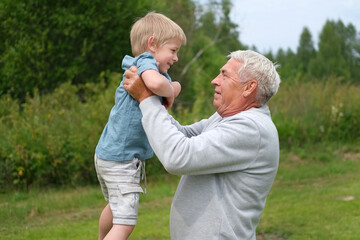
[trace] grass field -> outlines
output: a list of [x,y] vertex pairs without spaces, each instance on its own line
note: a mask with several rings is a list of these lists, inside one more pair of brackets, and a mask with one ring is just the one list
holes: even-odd
[[[274,184],[268,198],[265,210],[257,230],[258,240],[305,239],[343,239],[360,239],[360,154],[354,146],[352,150],[343,148],[339,150],[295,149],[286,152],[282,151],[279,170]],[[39,239],[97,239],[98,217],[105,204],[99,186],[89,186],[78,188],[54,189],[41,190],[33,189],[27,192],[13,192],[0,195],[0,235],[2,240]],[[168,219],[172,197],[176,189],[178,176],[167,176],[155,177],[149,176],[148,185],[148,193],[141,197],[140,212],[138,223],[130,239],[170,239]]]

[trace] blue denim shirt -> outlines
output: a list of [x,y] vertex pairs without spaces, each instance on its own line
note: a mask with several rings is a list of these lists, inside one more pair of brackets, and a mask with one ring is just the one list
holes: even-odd
[[[95,151],[97,156],[103,160],[122,161],[131,160],[135,158],[143,160],[153,157],[153,151],[151,148],[141,123],[142,114],[139,108],[139,103],[129,95],[123,87],[123,81],[122,81],[116,91],[115,96],[115,104],[110,113],[108,121],[103,131]],[[146,52],[137,57],[125,56],[122,62],[122,69],[125,71],[134,65],[137,66],[139,76],[144,71],[151,69],[159,71],[156,61],[150,53]],[[162,74],[168,79],[171,83],[171,77],[167,74]],[[124,80],[125,75],[123,75],[123,80]]]

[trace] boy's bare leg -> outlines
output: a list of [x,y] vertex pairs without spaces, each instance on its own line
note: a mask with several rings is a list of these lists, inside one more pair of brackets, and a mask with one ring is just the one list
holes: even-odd
[[132,232],[135,226],[133,225],[113,225],[113,226],[104,239],[105,240],[127,240],[130,235]]
[[133,225],[113,225],[112,220],[113,222],[113,218],[111,210],[109,204],[103,209],[103,210],[100,217],[99,224],[99,240],[110,240],[114,239],[119,240],[124,240],[128,239],[128,238],[132,232],[135,226]]
[[99,240],[103,240],[108,233],[111,229],[113,225],[112,220],[113,222],[113,218],[109,203],[103,210],[100,217],[99,222],[99,236],[98,238]]

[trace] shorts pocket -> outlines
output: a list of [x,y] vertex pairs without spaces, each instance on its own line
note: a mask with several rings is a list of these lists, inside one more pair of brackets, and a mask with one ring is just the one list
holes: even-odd
[[123,211],[127,211],[131,212],[135,211],[133,214],[137,215],[138,208],[139,202],[139,194],[144,192],[142,188],[139,185],[119,184],[118,187],[120,193],[119,200],[119,206]]
[[128,185],[130,184],[124,185],[120,184],[118,185],[120,193],[124,195],[124,194],[135,193],[142,193],[144,192],[142,188],[138,185]]

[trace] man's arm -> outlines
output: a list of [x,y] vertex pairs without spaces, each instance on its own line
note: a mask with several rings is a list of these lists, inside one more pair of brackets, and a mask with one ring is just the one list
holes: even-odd
[[241,119],[221,124],[196,136],[190,137],[185,136],[171,121],[167,112],[161,105],[157,98],[150,97],[140,103],[140,107],[143,116],[142,120],[142,124],[146,133],[151,146],[164,167],[168,172],[173,174],[192,175],[207,174],[236,171],[245,169],[255,160],[258,153],[259,142],[260,138],[258,130],[254,123],[245,119]]
[[169,118],[170,118],[172,124],[177,127],[177,129],[183,133],[186,137],[191,137],[199,135],[203,130],[207,123],[208,119],[204,119],[198,122],[196,122],[190,125],[186,125],[184,126],[182,125],[175,119],[169,114]]

